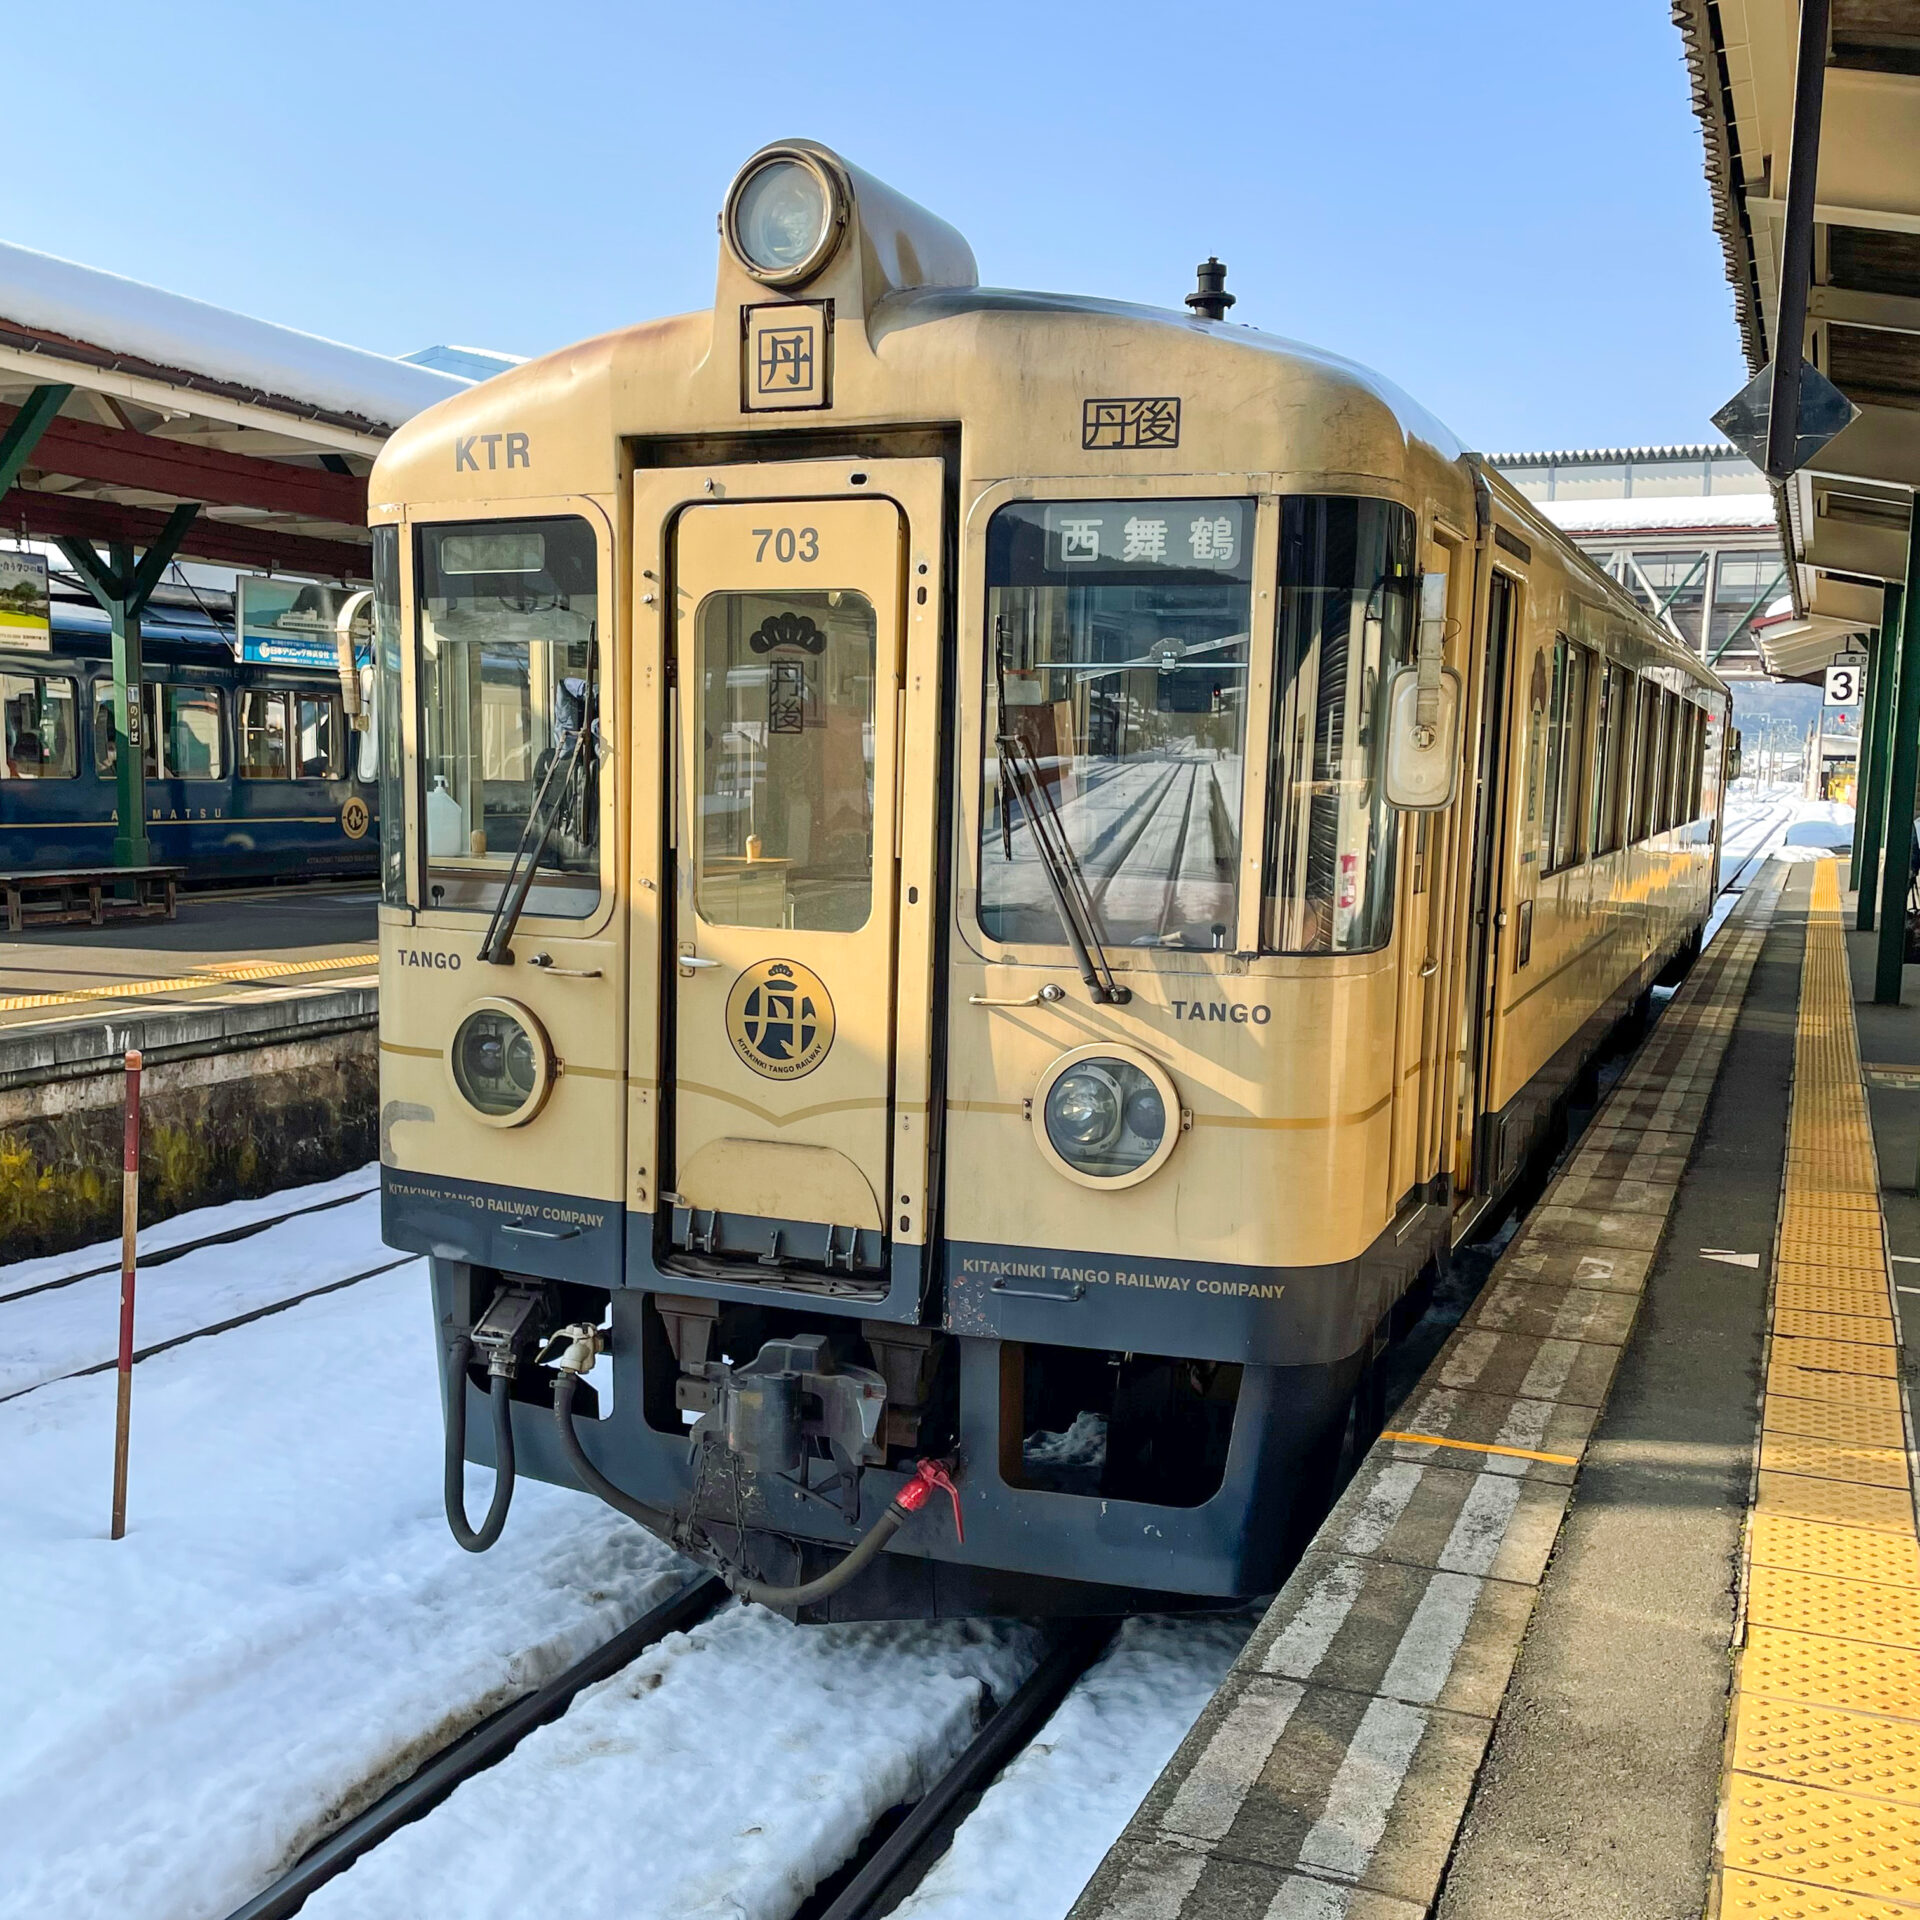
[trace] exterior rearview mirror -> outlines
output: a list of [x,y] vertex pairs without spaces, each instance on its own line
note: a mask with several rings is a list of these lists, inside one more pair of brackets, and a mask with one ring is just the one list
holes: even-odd
[[1419,668],[1402,667],[1391,678],[1386,695],[1385,796],[1389,806],[1408,811],[1441,811],[1453,802],[1457,781],[1461,678],[1454,669],[1442,668],[1429,705],[1431,718],[1423,718]]
[[1421,576],[1416,664],[1396,671],[1387,684],[1384,787],[1387,804],[1401,810],[1436,811],[1451,805],[1456,789],[1459,739],[1460,679],[1457,672],[1442,665],[1446,632],[1447,574],[1429,571]]

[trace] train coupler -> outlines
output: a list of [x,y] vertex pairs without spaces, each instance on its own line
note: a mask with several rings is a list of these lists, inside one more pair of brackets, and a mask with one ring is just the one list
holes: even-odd
[[[865,1467],[883,1463],[886,1451],[879,1435],[888,1397],[883,1376],[867,1368],[839,1366],[824,1334],[807,1333],[766,1342],[753,1360],[739,1367],[720,1361],[699,1361],[686,1369],[709,1387],[710,1404],[690,1432],[695,1447],[721,1445],[746,1473],[771,1473],[813,1496],[838,1491],[842,1512],[850,1521],[858,1518],[860,1476]],[[823,1442],[837,1472],[824,1488],[813,1485],[809,1473],[817,1442]]]

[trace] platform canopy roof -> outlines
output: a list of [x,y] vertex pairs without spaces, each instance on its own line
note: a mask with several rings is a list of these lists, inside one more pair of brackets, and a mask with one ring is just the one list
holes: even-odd
[[[171,524],[179,555],[241,568],[363,580],[368,572],[365,477],[388,434],[412,415],[471,384],[471,378],[408,363],[238,314],[99,270],[0,242],[0,533],[150,547]],[[181,533],[187,506],[198,508]]]
[[[1860,408],[1860,415],[1786,481],[1777,496],[1781,535],[1790,558],[1794,621],[1780,623],[1761,648],[1774,672],[1803,675],[1830,657],[1835,635],[1880,624],[1883,583],[1904,578],[1913,487],[1920,483],[1920,0],[1824,0],[1809,18],[1826,20],[1824,52],[1815,42],[1806,68],[1798,60],[1801,8],[1797,0],[1671,0],[1691,71],[1713,205],[1747,363],[1756,375],[1779,356],[1783,292],[1792,313],[1797,260],[1805,305],[1802,352]],[[1812,89],[1818,89],[1819,135],[1805,231],[1789,212],[1789,167],[1798,98],[1804,126]]]

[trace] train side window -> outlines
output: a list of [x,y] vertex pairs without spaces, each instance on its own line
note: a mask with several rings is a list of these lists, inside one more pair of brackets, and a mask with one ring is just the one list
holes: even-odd
[[162,761],[166,776],[190,780],[224,778],[225,766],[221,692],[217,689],[165,684],[161,689],[163,727]]
[[1418,580],[1414,515],[1393,503],[1355,497],[1293,496],[1282,501],[1278,661],[1274,673],[1273,756],[1266,817],[1261,936],[1262,951],[1321,954],[1377,950],[1390,935],[1397,817],[1386,805],[1379,764],[1378,694],[1394,667],[1408,658]]
[[4,714],[4,751],[0,753],[0,779],[72,778],[77,772],[75,737],[76,698],[74,681],[25,673],[0,673],[0,714]]
[[1682,711],[1678,698],[1670,689],[1661,695],[1662,719],[1661,729],[1662,749],[1659,781],[1657,831],[1665,832],[1674,826],[1677,812],[1676,793],[1681,755]]
[[340,742],[342,729],[339,701],[331,695],[296,696],[296,775],[303,779],[333,779],[339,777],[341,770]]
[[1633,788],[1632,841],[1637,842],[1647,839],[1654,830],[1653,824],[1660,752],[1660,697],[1658,688],[1643,681],[1638,690]]
[[1589,832],[1589,845],[1596,856],[1618,849],[1622,839],[1623,776],[1627,743],[1630,736],[1630,675],[1617,664],[1596,660],[1594,668],[1598,686]]
[[1548,873],[1577,863],[1583,858],[1582,821],[1587,764],[1590,651],[1562,636],[1556,641],[1549,722],[1547,779]]
[[276,779],[286,777],[289,768],[287,694],[266,689],[244,689],[239,696],[239,777],[246,779]]

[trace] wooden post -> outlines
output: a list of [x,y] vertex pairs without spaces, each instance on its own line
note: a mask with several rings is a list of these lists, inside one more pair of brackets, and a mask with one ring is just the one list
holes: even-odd
[[111,1536],[116,1541],[124,1536],[128,1466],[138,1222],[141,1054],[135,1049],[125,1055],[126,1090],[123,1159],[122,1260],[114,1469]]

